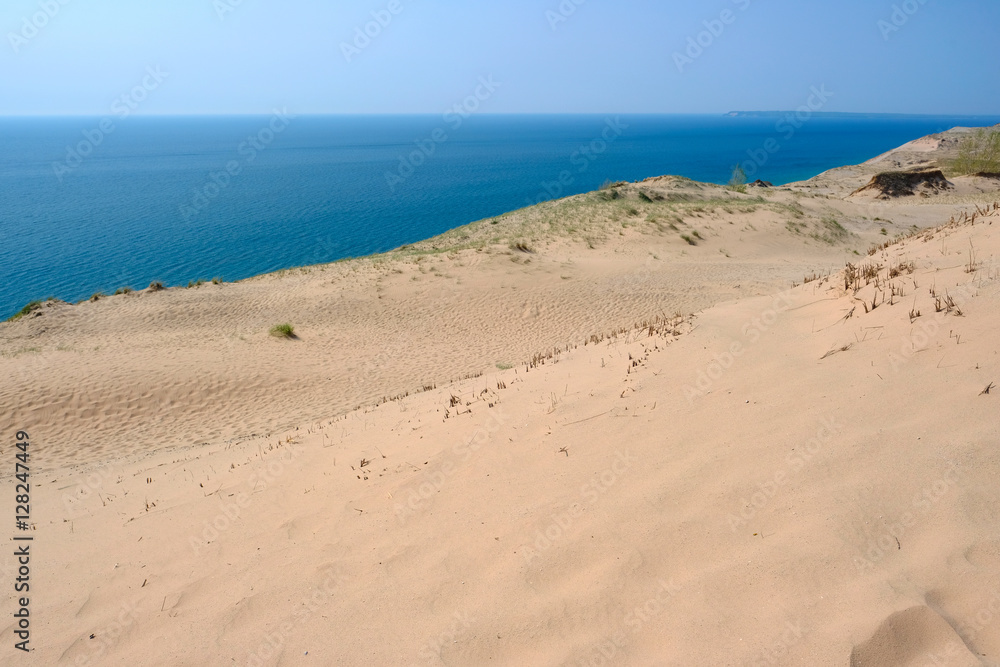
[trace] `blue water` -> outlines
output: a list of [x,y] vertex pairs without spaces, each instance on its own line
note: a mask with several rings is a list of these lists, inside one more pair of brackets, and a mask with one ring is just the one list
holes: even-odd
[[229,281],[279,269],[384,251],[556,195],[563,196],[593,190],[608,180],[633,180],[675,173],[706,182],[726,183],[733,164],[746,161],[772,138],[780,148],[751,177],[782,183],[809,178],[829,168],[859,162],[918,137],[955,126],[1000,123],[1000,117],[814,118],[797,128],[775,117],[677,116],[563,116],[482,116],[425,116],[312,117],[96,118],[0,119],[0,317],[8,316],[30,300],[52,296],[72,302],[124,286],[143,288],[155,279],[170,285],[219,276]]

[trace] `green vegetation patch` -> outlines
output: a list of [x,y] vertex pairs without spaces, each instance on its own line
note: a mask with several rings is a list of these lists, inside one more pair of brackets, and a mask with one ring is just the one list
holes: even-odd
[[978,128],[973,134],[963,139],[960,144],[958,157],[951,166],[951,172],[956,175],[982,174],[987,175],[994,175],[1000,173],[1000,128]]
[[296,337],[294,331],[294,326],[289,323],[285,323],[281,324],[277,324],[270,329],[270,335],[275,337],[292,339]]

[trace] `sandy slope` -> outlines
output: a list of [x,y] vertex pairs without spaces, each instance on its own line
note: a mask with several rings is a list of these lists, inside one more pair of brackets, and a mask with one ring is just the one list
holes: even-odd
[[[673,179],[621,186],[618,200],[587,195],[483,223],[384,257],[225,285],[119,297],[77,306],[58,306],[0,328],[3,344],[3,452],[11,459],[13,430],[24,427],[33,437],[33,656],[15,654],[12,622],[1,631],[5,664],[349,665],[620,664],[1000,665],[1000,509],[997,406],[1000,371],[996,332],[1000,322],[1000,213],[925,231],[867,257],[865,250],[881,229],[944,224],[957,205],[922,201],[876,205],[775,190],[743,212],[753,198]],[[299,341],[270,340],[266,327],[287,318],[297,325]],[[837,271],[847,259],[872,271],[856,283]],[[350,406],[409,391],[410,396],[349,412]],[[535,364],[526,361],[557,346],[571,349]],[[704,239],[695,247],[679,239],[696,228]],[[809,272],[832,274],[788,290]],[[15,560],[7,554],[0,561],[7,582]],[[648,326],[600,338],[644,319]]]
[[[861,164],[835,168],[804,182],[792,184],[792,187],[814,193],[846,199],[850,194],[863,186],[876,174],[881,172],[904,171],[927,169],[943,169],[947,172],[950,163],[958,157],[961,142],[973,132],[975,128],[956,127],[943,132],[918,139],[873,158]],[[985,179],[972,176],[960,176],[952,180],[953,189],[944,196],[934,197],[939,201],[951,203],[974,203],[980,199],[983,193],[994,192],[998,188],[995,179]]]
[[[833,245],[808,236],[833,209],[825,200],[777,191],[759,199],[674,179],[657,179],[640,188],[664,201],[644,202],[637,186],[622,186],[620,198],[609,202],[588,194],[457,230],[444,237],[383,256],[297,270],[236,283],[112,297],[97,302],[46,307],[35,316],[0,326],[0,373],[9,380],[0,388],[0,429],[43,430],[48,435],[43,467],[100,460],[105,456],[232,440],[334,416],[362,405],[531,358],[536,353],[577,343],[659,313],[694,312],[725,299],[766,293],[816,271],[830,271],[868,243],[845,235]],[[293,322],[300,339],[280,342],[267,334],[272,324]],[[523,242],[533,253],[510,249]],[[689,246],[680,236],[689,235],[699,245]]]

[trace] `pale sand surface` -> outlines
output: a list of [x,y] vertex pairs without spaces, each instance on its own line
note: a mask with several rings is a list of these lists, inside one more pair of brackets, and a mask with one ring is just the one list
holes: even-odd
[[[621,186],[619,200],[585,195],[480,223],[395,253],[228,284],[109,298],[0,324],[2,454],[13,460],[13,431],[31,432],[33,477],[32,656],[15,653],[12,617],[3,626],[4,664],[349,665],[1000,665],[999,389],[980,394],[1000,377],[1000,212],[940,228],[951,216],[1000,199],[997,191],[869,203],[849,199],[855,174],[833,194],[810,192],[835,181],[830,172],[814,182],[742,195],[670,177]],[[845,289],[844,262],[881,266],[875,283]],[[914,226],[924,230],[869,257],[866,249]],[[295,323],[298,340],[274,340],[267,329],[282,320]],[[8,582],[15,562],[10,548],[0,563]],[[931,291],[955,304],[937,314]],[[826,277],[789,289],[816,271]],[[701,234],[694,247],[679,236]]]

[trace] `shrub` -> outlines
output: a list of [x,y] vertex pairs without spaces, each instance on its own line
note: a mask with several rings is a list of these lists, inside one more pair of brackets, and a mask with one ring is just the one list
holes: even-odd
[[114,295],[120,295],[129,294],[133,292],[132,288],[126,286],[118,289],[114,292]]
[[281,324],[277,324],[270,329],[270,335],[273,336],[283,338],[294,338],[295,336],[293,325],[286,323]]
[[971,135],[962,140],[960,144],[958,158],[954,161],[952,171],[958,175],[981,173],[1000,173],[1000,128],[980,128]]
[[731,178],[726,188],[730,190],[741,193],[746,193],[747,189],[747,176],[742,166],[737,165],[733,167]]
[[154,292],[164,290],[165,288],[162,282],[154,281],[149,286],[149,291]]

